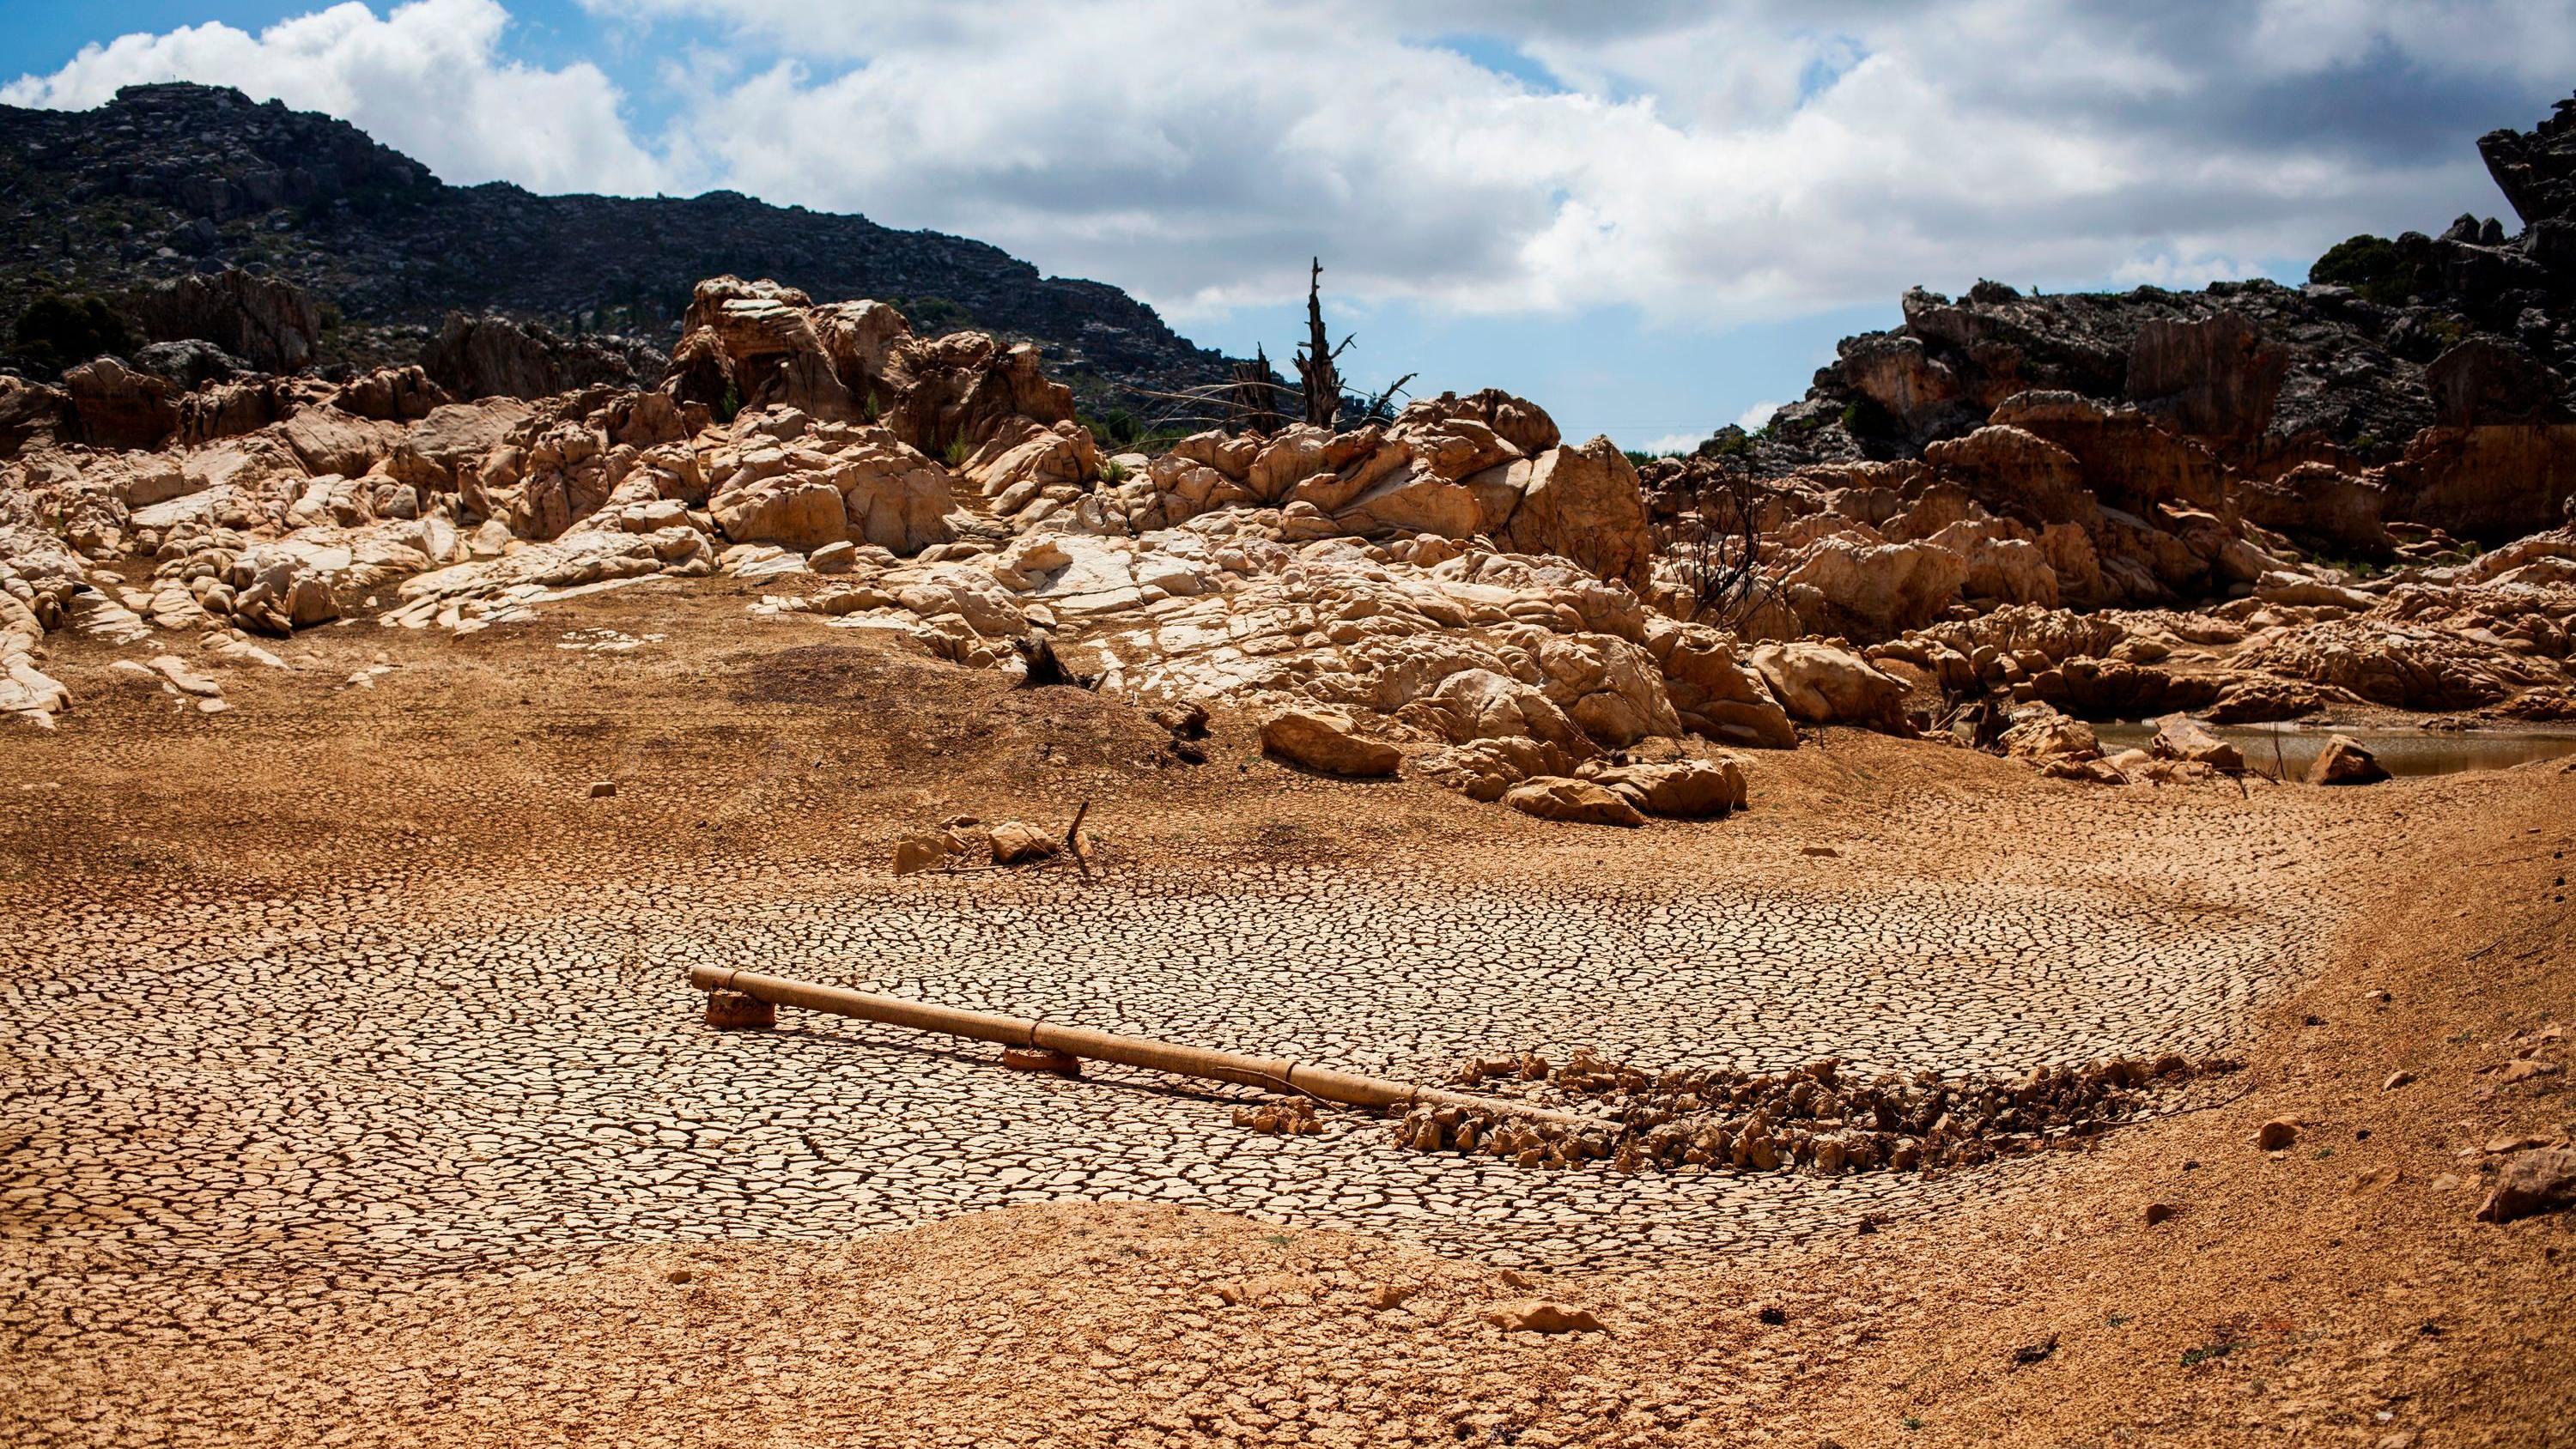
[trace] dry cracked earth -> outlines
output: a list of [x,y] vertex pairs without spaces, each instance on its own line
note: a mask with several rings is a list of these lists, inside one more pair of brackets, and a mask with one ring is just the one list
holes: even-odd
[[[1634,832],[1543,824],[1421,785],[1328,783],[1260,759],[1244,722],[1224,720],[1202,766],[1123,703],[836,642],[798,622],[751,622],[723,587],[652,583],[453,642],[354,625],[296,637],[284,671],[238,671],[213,718],[121,682],[103,646],[61,650],[80,707],[56,736],[0,735],[0,1005],[1,1442],[1890,1442],[2567,1442],[2565,1228],[2466,1229],[2483,1118],[2576,1116],[2546,1091],[2481,1097],[2466,1065],[2407,1130],[2409,1212],[2387,1244],[2314,1228],[2309,1273],[2395,1285],[2423,1253],[2518,1252],[2471,1293],[2500,1340],[2459,1321],[2381,1352],[2310,1315],[2277,1332],[2206,1254],[2277,1263],[2301,1162],[2342,1184],[2346,1165],[2236,1141],[2286,1099],[2409,1050],[2465,1058],[2567,1013],[2554,862],[2575,784],[2549,766],[2340,792],[2263,786],[2096,792],[1953,749],[1849,733],[1757,760],[1749,813]],[[2012,1071],[2121,1053],[2240,1053],[2252,1063],[2094,1149],[1937,1176],[1548,1171],[1395,1150],[1381,1120],[1327,1110],[1321,1134],[1273,1138],[1229,1125],[1234,1092],[1101,1067],[1079,1082],[999,1070],[989,1049],[788,1010],[774,1032],[716,1033],[683,978],[710,962],[1425,1081],[1494,1051],[1591,1049],[1639,1063]],[[2321,1067],[2313,1001],[2417,970],[2456,992],[2472,924],[2517,946],[2500,1022],[2361,1022]],[[891,876],[893,840],[951,814],[1061,825],[1087,799],[1098,868]],[[1489,1300],[1534,1294],[1597,1306],[1605,1334],[1506,1334],[1478,1316]],[[2132,1214],[2148,1192],[2219,1195],[2181,1216],[2199,1265],[2155,1268]],[[2065,1323],[1969,1373],[1952,1358],[2055,1295]],[[2466,1364],[2451,1389],[2381,1383],[2407,1354]],[[2212,1398],[2270,1338],[2324,1346]],[[2205,1293],[2161,1315],[2102,1306],[2125,1273],[2145,1296]],[[2085,1267],[2033,1286],[2030,1255],[2091,1253]],[[2081,1346],[2144,1318],[2153,1353]]]

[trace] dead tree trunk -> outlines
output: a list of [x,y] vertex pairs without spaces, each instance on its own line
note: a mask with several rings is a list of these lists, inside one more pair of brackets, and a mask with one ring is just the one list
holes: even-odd
[[1300,349],[1295,361],[1303,387],[1306,423],[1329,429],[1336,427],[1341,409],[1342,387],[1335,360],[1339,350],[1331,347],[1320,309],[1320,257],[1312,259],[1308,305],[1309,339]]
[[1255,359],[1248,363],[1235,364],[1226,403],[1230,429],[1268,437],[1285,424],[1275,391],[1279,388],[1265,354],[1257,345]]

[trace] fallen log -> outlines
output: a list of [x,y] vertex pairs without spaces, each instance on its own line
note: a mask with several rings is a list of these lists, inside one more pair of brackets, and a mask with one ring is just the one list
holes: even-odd
[[1233,1083],[1368,1108],[1458,1107],[1506,1114],[1581,1130],[1613,1130],[1608,1121],[1504,1098],[1489,1097],[1341,1072],[1279,1058],[1265,1058],[978,1012],[728,968],[693,966],[689,983],[699,990],[735,992],[769,1003],[999,1044],[1005,1048],[1055,1052],[1182,1076]]

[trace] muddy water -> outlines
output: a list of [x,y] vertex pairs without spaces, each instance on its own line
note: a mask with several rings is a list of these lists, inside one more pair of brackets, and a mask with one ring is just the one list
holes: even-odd
[[[2203,726],[2238,747],[2249,765],[2268,772],[2274,770],[2276,745],[2280,768],[2291,777],[2302,775],[2332,735],[2343,734],[2364,746],[2393,775],[2436,775],[2471,770],[2495,770],[2576,753],[2576,732],[2494,731],[2428,731],[2415,729],[2354,727],[2341,729],[2286,724],[2278,726]],[[2106,751],[2145,746],[2157,731],[2153,723],[2096,725],[2096,731]]]

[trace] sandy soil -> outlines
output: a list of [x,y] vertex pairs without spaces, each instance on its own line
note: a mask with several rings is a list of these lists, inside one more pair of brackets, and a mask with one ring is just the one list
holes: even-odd
[[[2513,1060],[2565,1061],[2571,978],[2562,888],[2576,779],[2549,765],[2353,790],[2089,790],[1948,748],[1848,734],[1757,762],[1749,814],[1633,833],[1543,825],[1412,782],[1368,788],[1306,778],[1257,757],[1248,721],[1220,719],[1206,765],[1185,765],[1140,711],[860,647],[808,621],[746,623],[731,585],[650,584],[454,642],[353,625],[293,640],[286,670],[226,669],[231,714],[200,716],[106,668],[114,651],[72,643],[55,660],[81,703],[57,735],[0,734],[0,941],[18,962],[0,1088],[0,1441],[35,1443],[1041,1443],[2528,1444],[2576,1444],[2571,1218],[2473,1224],[2498,1139],[2570,1130],[2565,1073],[2504,1080]],[[813,973],[933,989],[1047,993],[1075,974],[1130,1027],[1299,1041],[1311,1053],[1424,1073],[1484,1043],[1794,1060],[1825,1042],[1866,1063],[1980,1068],[2171,1039],[2235,1051],[2248,1068],[2178,1112],[2068,1153],[1925,1182],[1493,1172],[1403,1155],[1349,1113],[1312,1142],[1242,1141],[1218,1095],[1032,1081],[866,1031],[717,1036],[693,1022],[685,963],[784,951]],[[642,1122],[846,1095],[847,1113],[792,1120],[821,1155],[865,1158],[870,1122],[904,1122],[923,1174],[841,1186],[769,1138],[685,1141],[624,1179],[549,1116],[485,1054],[616,1094]],[[1059,823],[1091,799],[1102,874],[887,879],[893,839],[951,813]],[[1593,1310],[1604,1332],[1506,1333],[1483,1310],[1532,1296]],[[1186,1192],[1153,1170],[1186,1150],[1209,1169]],[[1696,907],[1696,934],[1647,949],[1644,931]],[[1223,961],[1204,949],[1230,914],[1257,924]],[[2256,1127],[2296,1118],[2291,1148],[2259,1151]],[[1479,948],[1444,910],[1504,921]],[[941,932],[986,911],[972,951]]]

